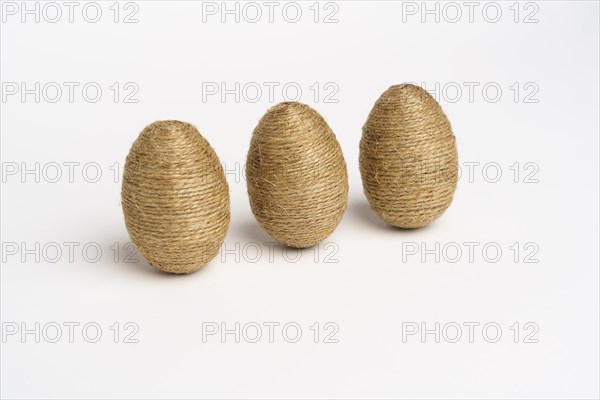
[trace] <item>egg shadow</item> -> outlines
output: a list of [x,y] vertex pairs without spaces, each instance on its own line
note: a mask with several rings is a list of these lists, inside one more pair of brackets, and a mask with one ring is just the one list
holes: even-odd
[[347,212],[351,214],[353,219],[355,219],[361,223],[371,226],[378,230],[394,232],[399,232],[408,234],[417,230],[421,231],[427,229],[429,225],[419,228],[403,228],[394,226],[387,223],[377,215],[366,200],[357,200],[350,202]]
[[157,277],[160,279],[177,279],[182,276],[195,275],[199,274],[210,266],[214,259],[193,273],[183,274],[178,274],[166,272],[152,266],[139,251],[135,245],[126,234],[112,235],[109,240],[105,240],[101,243],[112,243],[111,247],[117,245],[119,250],[111,250],[111,262],[109,268],[130,274],[140,275],[150,277]]
[[380,219],[377,215],[371,208],[368,202],[364,200],[356,200],[349,203],[348,210],[345,212],[353,218],[364,224],[380,229],[388,229],[390,226]]
[[261,245],[261,246],[274,245],[276,249],[281,249],[285,251],[289,250],[294,251],[299,251],[301,252],[319,246],[320,241],[309,247],[298,248],[298,247],[289,246],[275,239],[267,233],[257,220],[253,219],[247,219],[234,228],[241,234],[239,237],[243,244],[254,243]]
[[276,240],[266,233],[266,232],[262,227],[257,220],[253,219],[246,219],[233,227],[240,234],[240,238],[242,241],[247,243],[252,242],[266,243],[273,242],[277,242]]

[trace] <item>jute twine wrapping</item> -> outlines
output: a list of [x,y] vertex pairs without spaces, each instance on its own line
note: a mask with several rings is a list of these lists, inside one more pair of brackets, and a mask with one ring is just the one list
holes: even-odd
[[122,191],[122,205],[127,229],[134,244],[151,265],[165,272],[178,273],[189,273],[195,271],[212,259],[218,252],[227,232],[230,219],[229,190],[220,161],[210,144],[201,136],[194,126],[181,121],[158,121],[146,127],[134,143],[127,157],[124,172]]
[[253,133],[247,159],[246,170],[248,192],[252,211],[262,227],[275,239],[288,246],[298,248],[306,248],[312,246],[331,234],[339,223],[347,206],[348,184],[346,164],[334,133],[319,113],[305,104],[294,102],[285,102],[272,107],[262,118]]
[[403,228],[415,228],[425,226],[440,216],[450,205],[456,186],[458,175],[458,157],[455,139],[448,119],[435,99],[420,87],[409,84],[391,86],[376,102],[363,129],[363,133],[360,145],[360,168],[365,194],[372,208],[383,220],[392,225]]

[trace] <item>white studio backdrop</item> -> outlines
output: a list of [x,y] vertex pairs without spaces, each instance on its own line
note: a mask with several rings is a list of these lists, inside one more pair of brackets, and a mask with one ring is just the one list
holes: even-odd
[[[599,398],[598,375],[599,3],[594,1],[472,2],[194,2],[190,1],[76,2],[2,2],[0,72],[2,84],[1,123],[1,396],[7,398]],[[216,150],[226,171],[231,195],[231,224],[220,254],[199,272],[184,277],[155,272],[133,249],[119,208],[122,167],[132,142],[146,125],[161,118],[193,122]],[[337,230],[316,247],[299,252],[275,244],[254,219],[247,199],[244,165],[252,131],[267,108],[286,100],[302,101],[320,111],[338,137],[349,170],[349,207]],[[439,220],[420,230],[391,229],[377,218],[364,198],[358,167],[358,146],[362,127],[374,102],[388,86],[404,82],[419,83],[437,98],[451,121],[457,141],[461,174],[453,204]]]

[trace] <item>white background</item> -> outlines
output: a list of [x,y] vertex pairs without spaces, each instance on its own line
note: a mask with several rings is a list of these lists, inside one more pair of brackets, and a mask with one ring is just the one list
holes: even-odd
[[[236,23],[234,15],[202,14],[211,5],[189,2],[136,2],[133,6],[120,4],[117,24],[112,2],[100,3],[102,17],[96,24],[84,20],[81,2],[69,23],[68,8],[59,2],[63,19],[51,24],[55,11],[38,2],[40,16],[15,14],[4,9],[1,33],[1,158],[2,162],[1,231],[3,249],[1,275],[1,395],[6,398],[152,398],[251,397],[284,398],[443,397],[598,398],[598,386],[598,213],[599,7],[597,2],[543,2],[478,4],[469,20],[469,7],[458,1],[461,18],[455,23],[456,9],[428,2],[440,15],[423,15],[422,2],[341,2],[317,5],[320,12],[316,23],[313,2],[299,4],[303,15],[296,24],[282,17],[283,1],[275,10],[272,24],[261,1],[262,19],[254,24],[251,8]],[[213,146],[228,171],[232,217],[224,251],[205,268],[187,277],[158,273],[137,256],[137,263],[124,262],[128,239],[120,207],[120,171],[132,142],[146,125],[158,119],[178,119],[194,123]],[[350,183],[349,207],[338,229],[315,249],[303,251],[298,262],[289,261],[297,252],[268,244],[271,240],[251,215],[242,172],[253,127],[268,108],[285,98],[280,88],[291,81],[300,86],[303,101],[322,113],[339,139],[348,167]],[[422,83],[437,96],[455,129],[462,174],[452,206],[440,219],[424,229],[405,231],[386,227],[369,208],[362,191],[358,166],[358,146],[362,126],[376,98],[391,85],[404,82]],[[255,103],[248,95],[209,96],[202,90],[211,82],[228,85],[277,82],[273,100],[266,89]],[[263,337],[256,343],[231,335],[201,338],[206,323],[263,325]],[[52,104],[56,92],[25,95],[9,93],[15,84],[33,88],[38,81],[41,89],[49,83],[77,82],[72,103],[64,85],[61,99]],[[433,334],[402,337],[410,322],[432,329],[440,323],[439,344]],[[101,98],[95,104],[82,97],[81,88],[91,81],[103,88]],[[303,329],[298,343],[287,343],[280,328],[291,321]],[[97,343],[88,343],[80,328],[87,323],[99,324],[103,334]],[[40,337],[5,334],[12,327],[34,329],[38,322]],[[136,343],[124,343],[126,322],[137,324]],[[497,263],[481,253],[487,243],[503,251]],[[494,329],[481,333],[487,322],[502,327],[502,336],[493,344]],[[326,322],[338,327],[333,343],[325,343]],[[280,323],[271,344],[265,322]],[[125,103],[123,96],[137,86],[136,103]],[[71,344],[65,322],[79,323]],[[54,322],[62,327],[62,338],[52,344]],[[453,344],[453,322],[462,327],[462,337]],[[467,322],[480,323],[470,343]],[[471,261],[464,242],[478,242]],[[110,87],[117,81],[121,91],[116,103]],[[133,10],[138,23],[123,23],[123,18]],[[72,260],[64,242],[77,242]],[[77,163],[71,183],[66,163]],[[439,244],[437,255],[407,250],[434,249]],[[118,343],[114,343],[114,322],[120,323]],[[318,343],[314,343],[314,322],[320,323]],[[316,81],[321,89],[317,99],[311,87]],[[338,23],[322,22],[331,12]],[[97,165],[103,176],[93,184]],[[453,262],[457,245],[464,253]],[[40,172],[22,175],[23,168],[36,170]],[[466,81],[475,86],[471,98]],[[520,333],[515,344],[515,321]]]

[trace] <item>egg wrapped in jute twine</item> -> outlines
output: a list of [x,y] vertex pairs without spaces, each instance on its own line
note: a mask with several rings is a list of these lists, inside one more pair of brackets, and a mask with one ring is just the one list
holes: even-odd
[[146,127],[133,144],[125,162],[122,190],[122,205],[127,229],[134,244],[151,265],[163,271],[177,274],[194,272],[216,256],[226,235],[230,219],[230,203],[228,186],[219,158],[208,142],[193,125],[178,121],[158,121]]
[[448,119],[435,99],[426,91],[420,87],[410,84],[390,86],[376,102],[364,126],[360,146],[360,170],[365,194],[373,210],[387,223],[400,228],[417,228],[427,225],[442,215],[451,203],[458,179],[458,159],[456,142]]
[[269,109],[257,125],[253,133],[247,158],[246,171],[248,192],[252,211],[261,226],[276,240],[288,246],[298,248],[306,248],[314,245],[331,234],[340,222],[347,206],[348,182],[346,163],[335,135],[321,115],[309,106],[296,102],[283,102]]

